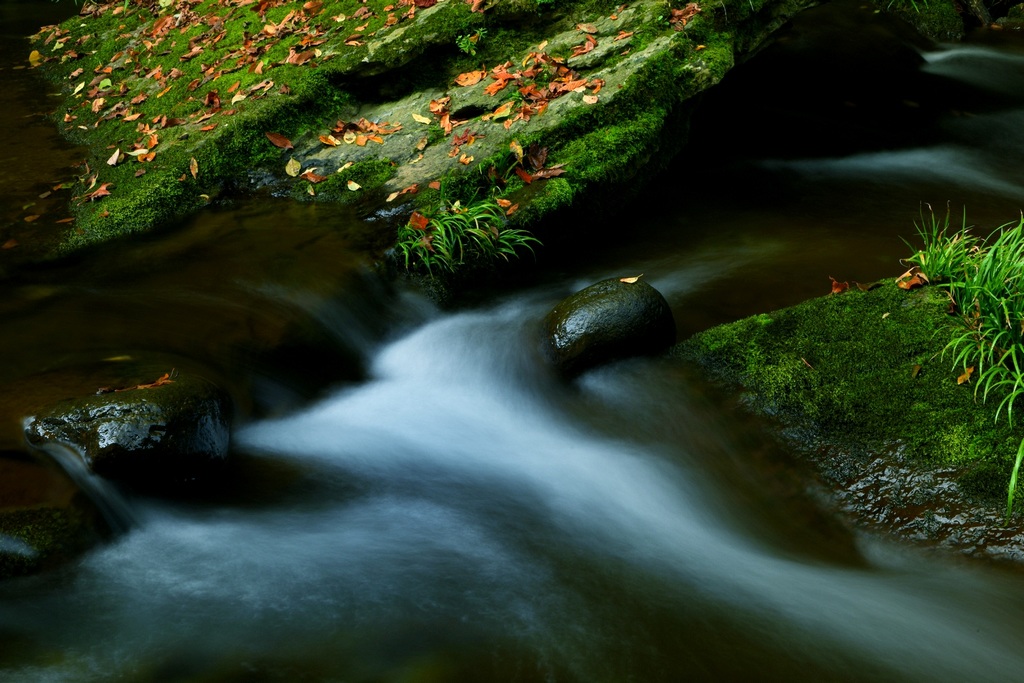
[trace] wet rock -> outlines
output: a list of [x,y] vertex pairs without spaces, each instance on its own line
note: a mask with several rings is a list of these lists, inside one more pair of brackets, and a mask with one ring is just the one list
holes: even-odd
[[145,485],[171,485],[201,478],[220,467],[227,455],[229,440],[229,399],[219,388],[200,377],[183,374],[159,386],[112,391],[78,399],[67,400],[27,421],[26,430],[29,440],[36,446],[50,441],[64,443],[76,449],[92,471],[104,477]]
[[559,371],[568,375],[574,375],[596,365],[618,358],[658,353],[665,350],[675,342],[675,323],[670,307],[662,295],[654,288],[642,280],[630,282],[631,278],[612,278],[592,285],[561,301],[545,318],[547,356]]
[[56,468],[27,458],[22,453],[0,453],[0,579],[36,572],[54,567],[72,558],[101,540],[106,531],[99,512],[65,474]]

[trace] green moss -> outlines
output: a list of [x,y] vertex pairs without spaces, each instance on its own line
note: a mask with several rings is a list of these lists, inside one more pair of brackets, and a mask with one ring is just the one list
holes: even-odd
[[7,550],[0,550],[0,579],[33,572],[53,566],[73,556],[96,541],[98,537],[89,515],[72,508],[39,507],[0,511],[0,537],[8,537],[30,549],[30,553],[24,554]]
[[888,1],[880,0],[876,3],[883,11],[898,17],[915,27],[923,35],[937,42],[957,42],[963,39],[965,32],[963,21],[958,6],[948,0],[894,0]]
[[[374,159],[356,163],[345,169],[332,174],[325,180],[314,185],[308,183],[296,184],[293,191],[293,197],[302,201],[315,199],[321,201],[348,203],[363,201],[367,195],[385,184],[394,174],[394,165],[388,159]],[[347,184],[351,181],[361,186],[358,190],[351,190]],[[309,194],[309,188],[313,188],[313,194]]]
[[754,407],[787,423],[819,431],[832,441],[854,450],[880,452],[898,443],[910,458],[972,474],[966,482],[974,492],[1004,491],[1020,438],[1003,422],[995,422],[995,407],[976,400],[971,384],[957,385],[958,372],[941,353],[954,319],[947,315],[948,299],[934,288],[907,293],[891,283],[869,292],[852,291],[806,302],[795,307],[725,325],[700,333],[677,347],[678,356],[698,362],[717,379],[744,386]]

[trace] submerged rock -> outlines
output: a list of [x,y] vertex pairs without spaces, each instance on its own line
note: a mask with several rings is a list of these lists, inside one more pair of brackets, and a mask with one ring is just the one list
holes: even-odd
[[66,475],[56,468],[28,459],[21,453],[0,453],[0,579],[36,572],[54,567],[92,546],[102,538],[106,532],[98,511]]
[[222,464],[227,454],[229,442],[229,399],[218,387],[198,376],[180,375],[171,381],[153,386],[120,390],[66,401],[30,419],[25,426],[28,438],[36,446],[50,441],[64,443],[76,449],[93,472],[105,477],[146,485],[169,485],[200,478]]
[[592,285],[561,301],[545,318],[546,337],[545,348],[548,357],[561,373],[572,375],[613,359],[658,353],[665,350],[675,342],[675,323],[670,307],[664,298],[656,289],[645,282],[631,278],[612,278]]

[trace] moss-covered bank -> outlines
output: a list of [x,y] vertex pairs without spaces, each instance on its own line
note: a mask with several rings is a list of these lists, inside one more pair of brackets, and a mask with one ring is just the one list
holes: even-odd
[[525,227],[558,210],[627,186],[664,165],[686,142],[686,102],[713,84],[791,16],[814,0],[718,0],[714,3],[599,0],[464,2],[457,0],[310,0],[132,0],[84,6],[80,16],[35,35],[31,63],[60,86],[64,98],[54,117],[67,136],[88,145],[92,154],[73,193],[75,220],[62,244],[65,251],[150,229],[199,209],[231,186],[273,185],[285,195],[315,200],[360,202],[367,211],[405,205],[393,214],[399,221],[419,205],[469,198],[481,192],[502,195],[518,206],[511,220]]
[[850,290],[708,330],[676,346],[674,354],[699,364],[710,379],[743,387],[750,408],[775,418],[798,435],[802,445],[814,451],[823,444],[856,455],[898,452],[906,461],[924,469],[950,469],[962,492],[998,504],[1005,500],[1007,482],[1022,434],[995,418],[995,403],[985,404],[975,397],[974,386],[968,380],[958,384],[961,373],[941,352],[957,319],[949,314],[949,298],[935,286],[905,291],[889,280],[869,291]]

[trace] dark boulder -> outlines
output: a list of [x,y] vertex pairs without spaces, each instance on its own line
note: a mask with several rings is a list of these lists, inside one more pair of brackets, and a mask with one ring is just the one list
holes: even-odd
[[195,480],[213,472],[226,458],[229,441],[229,399],[218,387],[200,377],[183,374],[155,386],[123,389],[65,401],[27,421],[26,434],[34,446],[49,442],[64,443],[76,449],[93,472],[104,477],[149,486],[165,486]]
[[675,342],[675,323],[670,307],[662,295],[646,282],[633,278],[612,278],[592,285],[561,301],[545,318],[546,337],[545,346],[546,354],[559,371],[567,375],[574,375],[594,366],[614,359],[663,352]]

